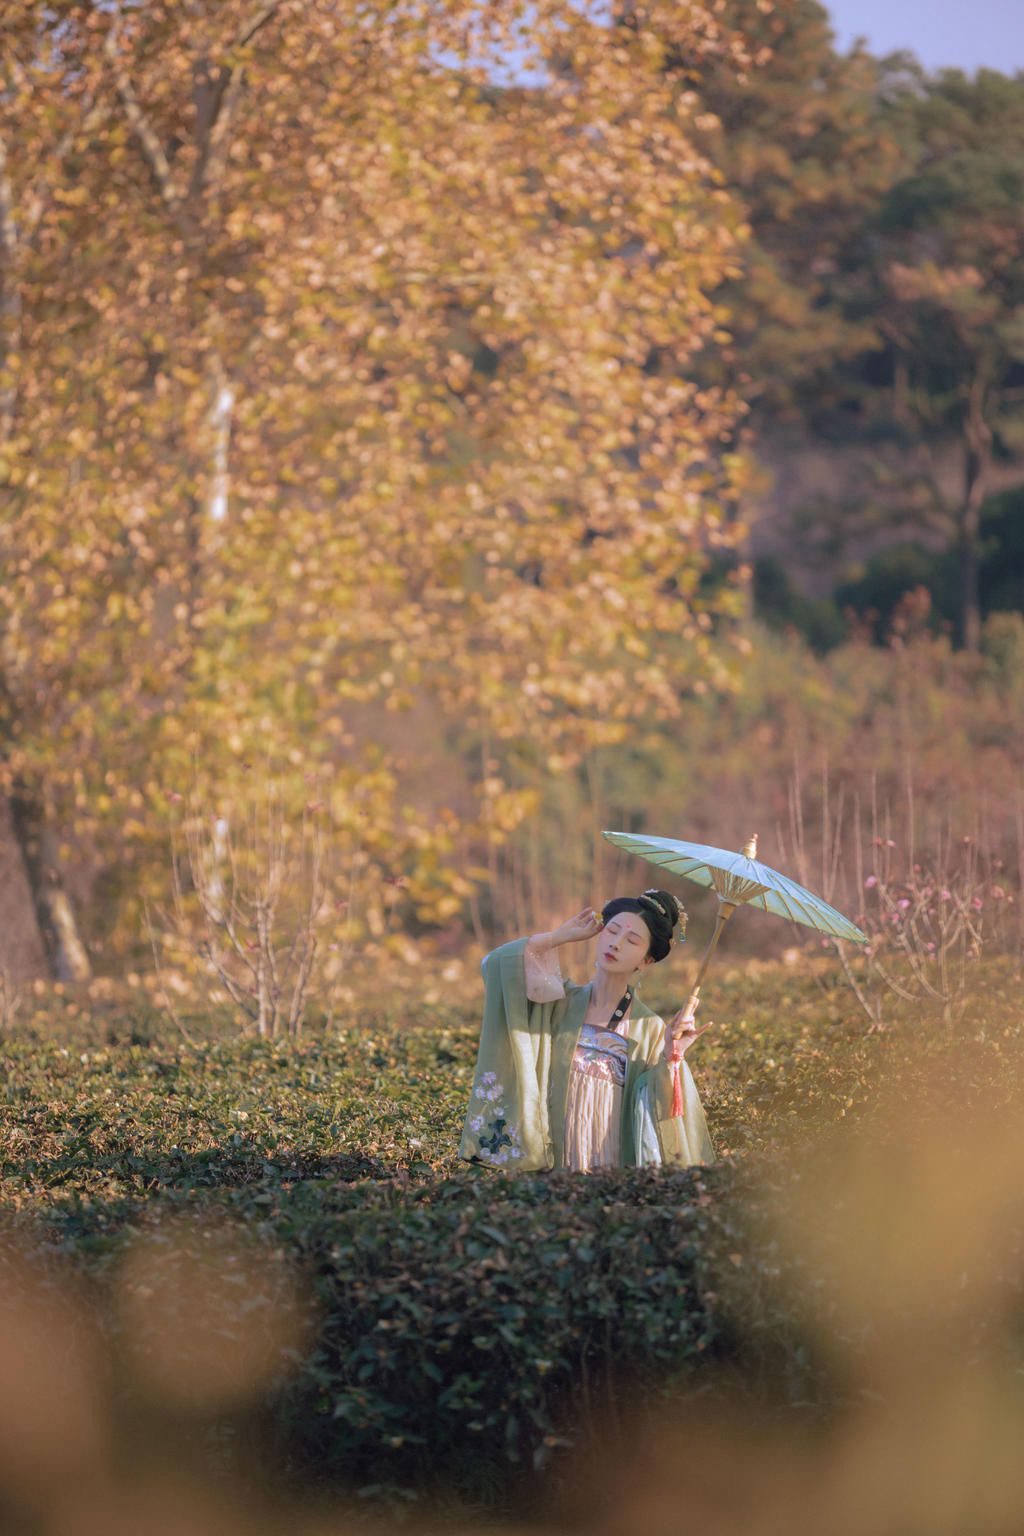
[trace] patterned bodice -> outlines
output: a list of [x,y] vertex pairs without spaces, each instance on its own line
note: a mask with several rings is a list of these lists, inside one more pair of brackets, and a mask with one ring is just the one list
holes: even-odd
[[610,1030],[602,1026],[584,1023],[574,1055],[573,1070],[601,1079],[619,1087],[624,1086],[626,1067],[626,1041],[622,1033]]

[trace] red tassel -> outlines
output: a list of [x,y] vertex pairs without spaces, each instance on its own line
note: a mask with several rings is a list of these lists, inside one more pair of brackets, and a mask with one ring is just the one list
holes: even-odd
[[680,1064],[676,1062],[672,1064],[673,1086],[671,1112],[673,1118],[682,1116],[684,1112],[681,1079]]

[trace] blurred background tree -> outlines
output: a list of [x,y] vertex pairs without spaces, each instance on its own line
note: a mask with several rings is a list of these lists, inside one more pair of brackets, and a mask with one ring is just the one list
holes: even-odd
[[[844,631],[841,608],[860,598],[875,609],[873,588],[926,581],[936,615],[951,622],[960,645],[978,650],[985,607],[1020,606],[1024,597],[1015,565],[994,589],[982,573],[986,550],[1002,544],[1007,502],[985,509],[986,495],[1012,494],[1023,478],[1024,380],[1020,340],[1024,262],[1017,210],[1024,171],[1017,124],[1024,109],[1024,82],[983,70],[972,81],[952,69],[930,79],[906,54],[878,61],[862,53],[835,55],[824,10],[813,0],[733,7],[759,65],[744,79],[691,70],[715,118],[713,157],[749,215],[752,235],[743,275],[726,289],[736,346],[717,358],[728,377],[738,377],[752,408],[747,428],[784,482],[787,456],[813,458],[815,445],[824,445],[831,472],[785,488],[783,524],[817,551],[835,589],[835,603],[790,579],[802,560],[786,560],[778,541],[764,553],[755,580],[755,598],[765,616],[797,624],[816,646],[836,643]],[[911,538],[913,551],[887,551]]]
[[722,285],[719,294],[730,336],[718,350],[701,358],[700,365],[742,383],[750,427],[813,415],[843,390],[844,370],[878,344],[874,314],[854,299],[862,293],[870,224],[893,182],[913,161],[881,111],[885,66],[864,51],[837,54],[826,9],[816,0],[727,0],[720,17],[744,39],[749,63],[741,70],[678,48],[668,60],[682,90],[700,97],[702,143],[746,215],[750,231],[741,271]]
[[885,344],[881,365],[890,377],[883,408],[875,391],[866,392],[866,410],[888,409],[897,423],[906,424],[927,467],[935,439],[953,436],[960,444],[963,469],[961,493],[952,501],[925,471],[935,510],[955,555],[959,576],[956,598],[958,640],[976,651],[981,636],[980,546],[982,509],[996,458],[1015,459],[1024,447],[1024,240],[1019,213],[1024,185],[1024,83],[983,69],[973,81],[951,70],[930,81],[914,70],[887,103],[886,117],[913,157],[911,169],[895,181],[879,212],[875,226],[877,301]]
[[[727,542],[735,465],[723,452],[738,405],[728,387],[684,380],[684,365],[717,331],[712,294],[737,264],[739,217],[692,138],[691,112],[672,95],[656,27],[627,44],[570,5],[542,4],[524,31],[516,7],[468,5],[340,15],[333,4],[59,5],[28,6],[6,50],[3,101],[5,396],[4,783],[40,912],[62,890],[64,929],[46,925],[50,962],[58,974],[85,974],[89,949],[123,955],[138,942],[140,902],[164,880],[168,800],[194,791],[215,816],[232,816],[259,764],[284,774],[297,807],[315,780],[369,881],[362,910],[378,903],[374,884],[403,872],[410,921],[448,921],[473,891],[473,852],[502,841],[532,804],[509,784],[501,744],[527,740],[558,774],[596,742],[620,739],[632,722],[678,714],[680,672],[726,686],[730,655],[710,630],[736,610],[730,582],[699,586],[708,550]],[[450,773],[420,804],[400,801],[403,752],[390,718],[419,705],[443,723]],[[546,89],[495,89],[486,62],[514,41],[550,70]],[[654,8],[668,42],[720,46],[699,7],[682,21],[668,5]],[[89,947],[76,938],[67,861],[93,911]]]
[[683,797],[693,822],[784,816],[793,750],[837,752],[861,730],[863,770],[883,761],[911,635],[927,708],[901,711],[900,738],[940,799],[952,782],[1000,784],[1016,743],[1012,718],[1021,588],[1021,284],[1019,78],[924,74],[910,58],[838,53],[817,0],[736,0],[708,9],[655,2],[599,14],[547,0],[524,19],[510,0],[341,13],[326,1],[131,6],[66,0],[22,6],[6,37],[0,93],[0,473],[3,485],[0,689],[8,841],[5,922],[27,912],[54,974],[74,978],[145,955],[144,904],[167,893],[169,831],[184,802],[233,827],[274,780],[292,818],[323,816],[337,854],[324,879],[351,946],[417,956],[410,939],[457,949],[616,878],[598,830],[677,815]]

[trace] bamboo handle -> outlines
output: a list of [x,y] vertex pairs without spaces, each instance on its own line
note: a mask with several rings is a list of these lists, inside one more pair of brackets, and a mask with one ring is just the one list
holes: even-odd
[[[734,904],[720,901],[714,933],[703,956],[693,988],[686,1005],[685,1015],[693,1022],[693,1016],[700,997],[701,985],[722,932],[726,923],[736,909]],[[669,1057],[678,1078],[678,1062],[683,1058],[673,1049]],[[674,1092],[674,1098],[678,1091],[678,1080]]]

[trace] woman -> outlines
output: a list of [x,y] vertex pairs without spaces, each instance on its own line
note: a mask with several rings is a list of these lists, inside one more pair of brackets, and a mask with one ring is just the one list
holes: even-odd
[[[669,954],[674,930],[685,914],[673,895],[651,888],[636,898],[618,897],[605,904],[600,915],[589,907],[553,931],[505,943],[484,958],[485,1007],[473,1087],[460,1147],[462,1158],[512,1170],[562,1168],[583,1171],[606,1166],[686,1165],[715,1160],[699,1095],[683,1056],[709,1025],[695,1029],[692,1015],[681,1009],[668,1023],[641,1003],[635,992],[639,976]],[[591,938],[602,933],[592,982],[580,986],[564,980],[557,955],[562,946]],[[679,1062],[681,1096],[673,1093],[673,1062]]]

